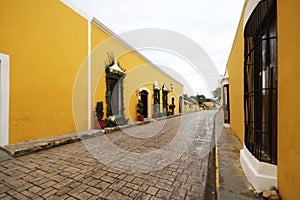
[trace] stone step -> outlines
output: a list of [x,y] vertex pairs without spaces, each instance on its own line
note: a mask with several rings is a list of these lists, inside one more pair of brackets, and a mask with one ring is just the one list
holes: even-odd
[[13,159],[12,158],[12,156],[5,150],[1,148],[0,149],[0,162],[7,160]]

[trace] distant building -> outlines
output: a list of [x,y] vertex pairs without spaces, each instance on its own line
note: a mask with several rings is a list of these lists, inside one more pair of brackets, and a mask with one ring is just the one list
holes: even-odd
[[190,97],[186,96],[183,98],[185,98],[184,101],[185,112],[190,112],[199,111],[200,109],[198,102],[194,99]]

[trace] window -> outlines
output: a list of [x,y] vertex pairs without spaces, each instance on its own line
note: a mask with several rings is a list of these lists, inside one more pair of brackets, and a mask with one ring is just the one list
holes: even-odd
[[108,118],[108,116],[119,115],[124,115],[124,105],[123,100],[124,96],[123,91],[123,82],[126,74],[125,73],[119,66],[119,65],[116,59],[114,59],[111,55],[109,63],[111,63],[106,66],[106,98],[107,110],[106,114]]
[[230,122],[230,111],[229,104],[230,106],[229,101],[229,84],[225,84],[223,87],[223,101],[224,117],[224,123],[225,123],[229,124]]
[[248,149],[258,160],[274,164],[277,164],[277,27],[276,4],[276,0],[262,0],[255,9],[248,21],[244,30],[245,48],[244,73],[244,103],[245,125],[245,143]]
[[165,85],[163,85],[162,90],[162,95],[163,109],[164,113],[167,113],[168,109],[168,95],[169,91]]
[[160,112],[160,89],[154,88],[154,113],[157,114]]
[[108,116],[117,115],[123,115],[123,77],[118,77],[110,75],[109,77],[108,75],[108,88],[107,88],[110,92],[110,98],[111,100],[110,105],[111,107],[110,112]]

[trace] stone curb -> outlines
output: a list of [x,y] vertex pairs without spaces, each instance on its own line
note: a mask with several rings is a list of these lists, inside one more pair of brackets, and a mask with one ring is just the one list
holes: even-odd
[[76,142],[81,140],[99,136],[105,134],[111,133],[123,129],[135,126],[146,124],[152,122],[181,116],[183,114],[179,114],[171,116],[152,119],[147,119],[142,122],[138,121],[134,122],[130,122],[130,123],[125,125],[113,127],[109,127],[104,129],[97,129],[82,131],[56,136],[24,142],[11,145],[7,145],[3,147],[0,147],[0,149],[8,153],[11,158],[14,158],[25,155],[35,152],[51,148],[62,145]]

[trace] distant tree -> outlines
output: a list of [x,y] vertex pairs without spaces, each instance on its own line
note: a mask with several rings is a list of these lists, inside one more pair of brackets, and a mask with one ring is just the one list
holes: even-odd
[[198,101],[197,96],[191,96],[191,98],[197,101]]
[[203,103],[207,101],[207,98],[203,95],[197,95],[197,97],[196,95],[199,106],[203,106]]
[[215,101],[215,102],[219,104],[221,99],[221,87],[216,88],[212,93]]

